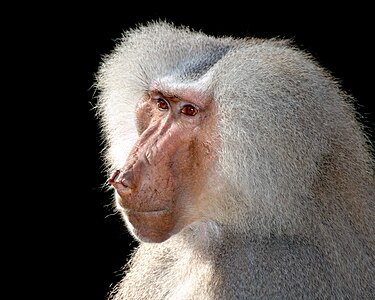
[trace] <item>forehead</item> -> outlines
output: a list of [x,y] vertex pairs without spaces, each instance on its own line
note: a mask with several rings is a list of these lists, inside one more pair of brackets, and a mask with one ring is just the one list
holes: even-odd
[[212,80],[212,76],[210,73],[206,73],[205,75],[196,80],[184,80],[180,77],[170,76],[163,77],[154,81],[150,86],[149,92],[153,92],[160,93],[167,97],[174,98],[178,101],[182,101],[183,100],[193,102],[199,106],[203,106],[207,104],[208,99],[210,99],[211,89],[210,83]]

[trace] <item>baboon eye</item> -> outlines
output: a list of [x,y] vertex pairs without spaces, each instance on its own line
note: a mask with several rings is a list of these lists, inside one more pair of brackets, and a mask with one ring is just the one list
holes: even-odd
[[195,116],[197,114],[198,110],[197,108],[192,105],[188,104],[189,105],[184,105],[182,109],[181,108],[181,113],[182,113],[189,116]]
[[169,105],[167,101],[161,98],[160,98],[158,99],[157,100],[157,105],[159,110],[167,110],[169,109]]

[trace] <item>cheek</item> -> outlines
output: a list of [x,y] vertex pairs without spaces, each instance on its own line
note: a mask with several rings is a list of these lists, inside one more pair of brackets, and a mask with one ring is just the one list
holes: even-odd
[[213,166],[215,162],[215,148],[217,144],[214,132],[207,124],[203,123],[202,126],[198,127],[193,130],[182,130],[176,134],[176,139],[180,145],[175,154],[175,163],[176,167],[175,174],[180,182],[184,182],[183,186],[186,187],[187,191],[193,192],[194,191],[200,192],[208,172]]
[[182,146],[176,152],[174,161],[171,170],[171,177],[176,187],[176,206],[181,213],[179,219],[181,226],[186,225],[200,218],[204,215],[204,208],[210,203],[206,203],[207,186],[208,178],[215,162],[215,152],[212,148],[215,143],[212,139],[212,136],[208,137],[204,132],[201,132],[192,139],[181,142]]
[[180,148],[175,155],[172,167],[172,174],[173,180],[176,180],[179,187],[179,192],[186,195],[194,196],[194,194],[200,191],[202,181],[203,181],[205,176],[204,172],[205,168],[205,163],[199,148],[198,141],[196,140],[195,140],[184,143],[180,143],[185,146]]

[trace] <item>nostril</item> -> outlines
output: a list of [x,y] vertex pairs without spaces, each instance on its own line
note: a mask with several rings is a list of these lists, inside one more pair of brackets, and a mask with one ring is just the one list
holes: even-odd
[[114,185],[118,180],[119,175],[121,172],[120,170],[116,170],[107,181],[107,183],[113,186],[114,186]]
[[107,181],[107,183],[111,185],[117,190],[132,189],[134,188],[134,176],[131,170],[126,171],[116,170]]
[[123,177],[119,179],[120,176],[116,176],[118,177],[115,179],[115,183],[116,182],[120,183],[121,182],[123,186],[128,188],[130,187],[130,183],[128,179],[124,176]]

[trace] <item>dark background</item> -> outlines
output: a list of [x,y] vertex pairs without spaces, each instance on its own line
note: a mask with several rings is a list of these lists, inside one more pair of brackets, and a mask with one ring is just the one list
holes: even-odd
[[[5,217],[11,216],[19,224],[9,234],[15,247],[10,277],[17,288],[8,288],[12,294],[33,293],[51,299],[104,299],[111,286],[121,278],[121,268],[126,262],[131,249],[135,244],[128,234],[119,216],[113,214],[111,207],[112,194],[103,190],[102,186],[106,179],[102,170],[100,134],[93,108],[95,104],[94,76],[103,55],[109,53],[124,30],[143,22],[158,19],[167,20],[215,35],[220,35],[292,38],[299,47],[312,53],[322,65],[331,71],[341,82],[345,90],[352,94],[358,101],[358,109],[367,119],[366,125],[373,130],[375,108],[373,98],[373,56],[374,20],[369,7],[342,4],[335,11],[317,3],[303,7],[273,6],[267,3],[264,7],[249,8],[250,2],[243,7],[234,6],[213,12],[200,10],[199,6],[182,2],[180,8],[166,10],[161,6],[151,7],[141,2],[138,7],[127,7],[103,4],[86,6],[64,5],[22,7],[22,13],[16,8],[10,12],[12,17],[4,27],[4,49],[11,54],[3,56],[3,63],[12,62],[13,55],[19,64],[11,65],[10,84],[15,101],[10,101],[15,115],[10,126],[12,139],[9,145],[19,164],[11,167],[11,177],[15,183],[13,197],[9,197],[14,205],[20,205],[21,209],[14,208],[4,211]],[[14,139],[19,146],[12,148]]]

